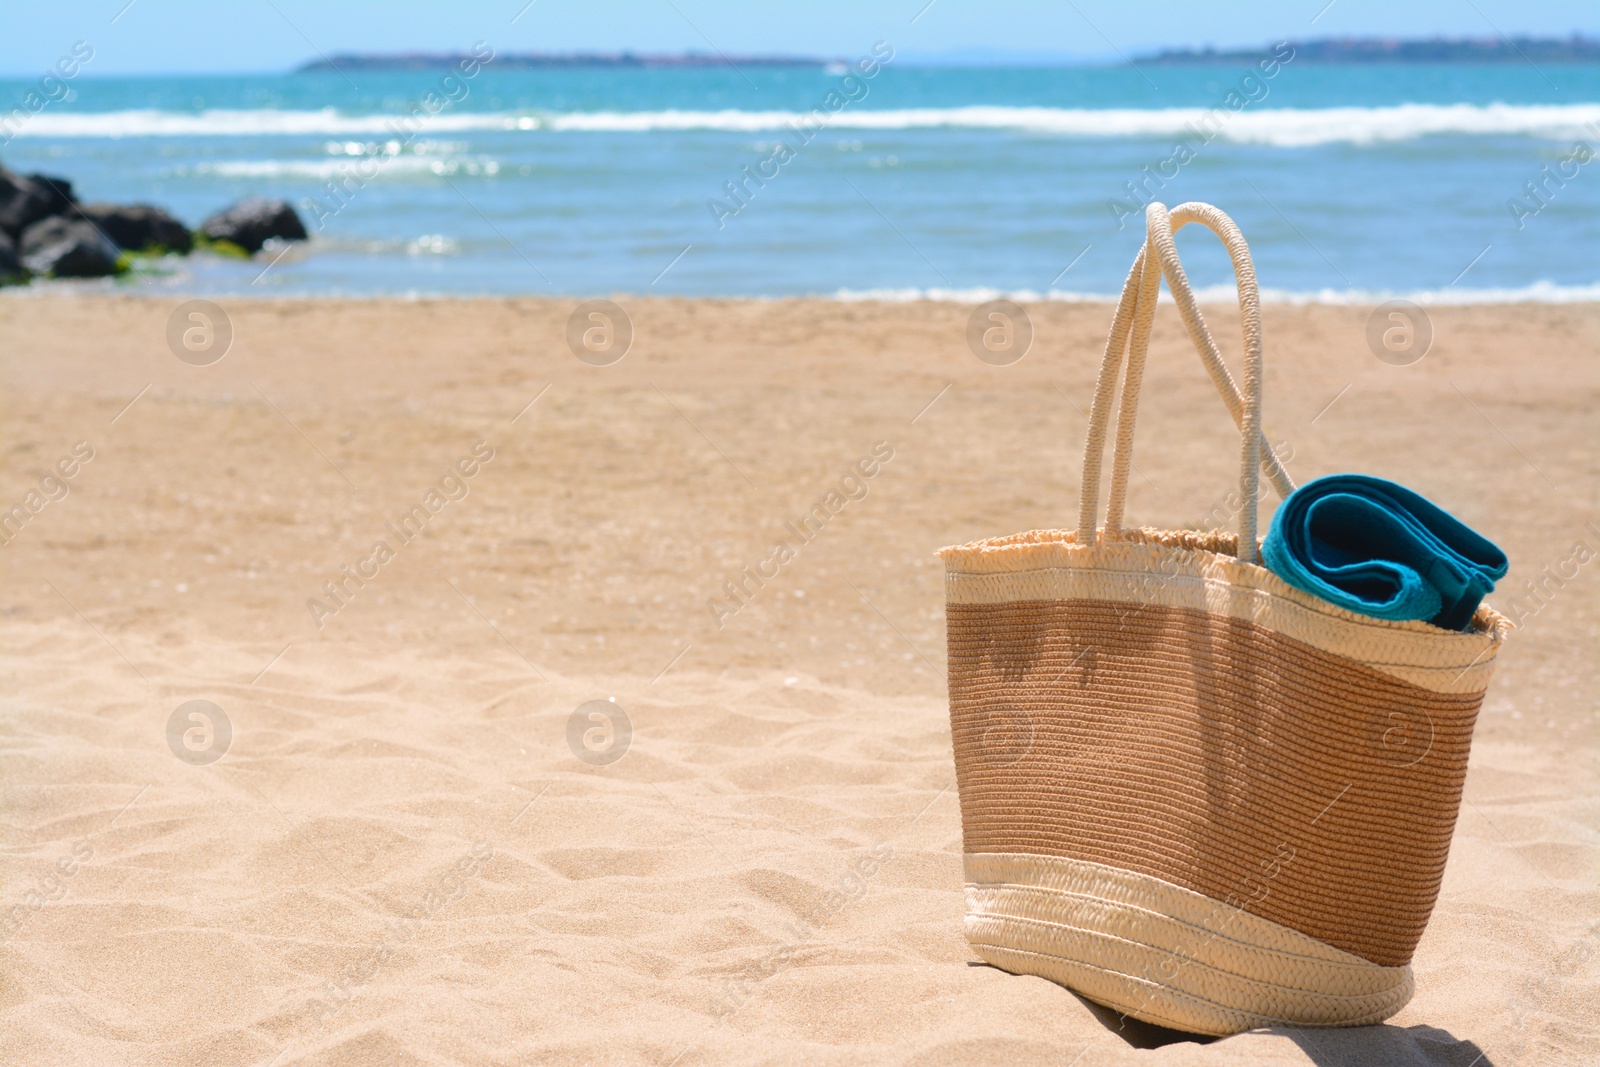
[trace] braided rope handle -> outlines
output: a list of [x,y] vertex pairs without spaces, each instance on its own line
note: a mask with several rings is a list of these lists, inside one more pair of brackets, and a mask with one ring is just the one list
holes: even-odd
[[[1195,202],[1181,204],[1170,211],[1155,201],[1146,207],[1147,240],[1135,259],[1118,302],[1096,386],[1084,456],[1078,538],[1080,545],[1097,543],[1096,525],[1105,442],[1125,348],[1127,354],[1105,527],[1099,536],[1114,542],[1121,535],[1138,402],[1161,279],[1165,275],[1186,329],[1241,434],[1240,515],[1239,559],[1257,563],[1259,472],[1265,471],[1281,499],[1296,488],[1261,430],[1263,366],[1260,297],[1253,265],[1243,234],[1227,215],[1212,205]],[[1173,233],[1193,221],[1215,232],[1227,248],[1236,277],[1244,347],[1244,387],[1242,395],[1203,319],[1177,253]]]

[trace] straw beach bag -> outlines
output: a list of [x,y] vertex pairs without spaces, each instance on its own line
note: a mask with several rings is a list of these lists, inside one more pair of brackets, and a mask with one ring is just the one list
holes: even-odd
[[[963,826],[968,938],[980,957],[1009,972],[1043,976],[1131,1017],[1196,1033],[1221,1035],[1267,1025],[1326,1026],[1372,1024],[1398,1012],[1413,992],[1410,960],[1435,902],[1460,801],[1474,721],[1509,622],[1483,605],[1466,632],[1360,616],[1296,590],[1260,565],[1256,532],[1259,476],[1264,471],[1281,496],[1294,487],[1262,435],[1262,351],[1259,297],[1248,249],[1235,224],[1216,207],[1191,202],[1173,209],[1149,204],[1146,240],[1121,294],[1098,379],[1085,450],[1078,530],[1036,530],[945,549],[951,729]],[[1139,392],[1162,275],[1241,436],[1239,533],[1121,529]],[[1245,339],[1242,397],[1198,310],[1174,247],[1173,231],[1192,221],[1213,230],[1226,244],[1236,276]],[[1096,529],[1103,454],[1120,372],[1124,374],[1105,527]]]

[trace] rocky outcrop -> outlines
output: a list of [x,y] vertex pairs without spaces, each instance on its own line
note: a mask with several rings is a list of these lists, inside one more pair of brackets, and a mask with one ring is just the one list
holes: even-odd
[[27,176],[41,195],[45,197],[49,205],[49,215],[65,215],[71,213],[77,202],[71,182],[63,178],[35,173]]
[[188,228],[164,210],[152,205],[118,205],[97,203],[79,206],[71,214],[91,222],[119,248],[130,251],[147,251],[162,250],[184,254],[190,253],[193,245],[193,237]]
[[22,265],[31,273],[53,277],[100,277],[117,273],[119,266],[119,250],[88,220],[53,216],[35,222],[23,231],[20,249]]
[[289,203],[281,199],[251,198],[239,202],[205,220],[198,231],[207,240],[229,242],[252,254],[260,250],[268,239],[305,240],[308,235],[301,219]]
[[41,175],[21,176],[0,166],[0,230],[17,239],[27,226],[45,218],[62,214],[71,209],[73,202],[71,184],[64,180]]
[[306,240],[309,234],[296,210],[285,200],[256,197],[243,200],[208,218],[195,233],[165,210],[152,204],[79,204],[70,180],[43,174],[21,175],[0,166],[0,283],[25,282],[29,274],[57,277],[92,277],[118,273],[125,264],[121,253],[189,253],[199,240],[226,244],[253,255],[270,240]]
[[0,230],[0,282],[11,280],[21,276],[22,270],[15,243],[10,235]]

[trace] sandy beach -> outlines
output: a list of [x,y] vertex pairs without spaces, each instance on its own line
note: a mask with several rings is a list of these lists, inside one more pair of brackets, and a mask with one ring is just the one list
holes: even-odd
[[[1009,367],[980,363],[964,340],[970,305],[614,298],[632,319],[632,348],[613,366],[589,366],[567,350],[569,300],[216,300],[232,323],[231,349],[207,367],[181,362],[167,343],[175,298],[40,293],[0,298],[0,510],[21,506],[0,554],[4,670],[0,1061],[19,1064],[411,1064],[1012,1063],[1573,1065],[1600,1061],[1600,854],[1596,805],[1600,537],[1596,304],[1435,307],[1432,351],[1410,367],[1381,363],[1366,346],[1367,307],[1268,306],[1266,423],[1296,478],[1359,469],[1413,486],[1507,549],[1513,570],[1489,602],[1518,621],[1483,707],[1443,890],[1415,960],[1417,995],[1388,1025],[1348,1030],[1262,1030],[1207,1043],[1119,1019],[1048,982],[983,966],[962,938],[961,836],[945,692],[941,545],[1075,521],[1085,416],[1111,307],[1094,302],[1032,305],[1033,349]],[[1233,430],[1170,306],[1157,319],[1129,508],[1132,524],[1182,528],[1227,515],[1237,449]],[[198,699],[223,709],[229,738],[213,763],[182,759],[168,732],[177,708]],[[580,704],[615,701],[632,730],[620,759],[582,759]],[[787,531],[830,491],[847,503],[802,542]],[[1224,353],[1237,353],[1237,315],[1207,308]]]

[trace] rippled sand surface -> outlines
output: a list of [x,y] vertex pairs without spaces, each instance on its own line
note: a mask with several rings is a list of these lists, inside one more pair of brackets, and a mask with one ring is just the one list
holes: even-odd
[[[1048,1063],[1580,1064],[1600,1057],[1595,737],[1600,533],[1595,527],[1599,309],[1586,305],[1435,309],[1433,350],[1414,366],[1387,366],[1367,350],[1365,308],[1268,307],[1268,426],[1297,477],[1364,469],[1416,487],[1507,548],[1514,570],[1491,602],[1520,618],[1484,707],[1445,885],[1416,959],[1417,997],[1387,1026],[1343,1031],[1259,1031],[1205,1044],[1117,1019],[1050,983],[981,966],[962,939],[961,838],[945,702],[940,545],[1075,521],[1083,418],[1110,308],[1092,303],[1033,306],[1033,349],[1010,367],[974,359],[962,305],[628,300],[632,348],[610,367],[580,363],[565,342],[571,303],[538,301],[221,301],[234,335],[225,358],[204,367],[179,361],[167,343],[174,300],[20,295],[0,299],[0,508],[25,508],[1,553],[0,1061],[19,1064]],[[1134,523],[1188,527],[1226,514],[1236,449],[1230,425],[1169,307],[1158,320],[1129,508]],[[823,526],[791,531],[831,491],[844,500]],[[1237,336],[1229,308],[1210,311],[1225,350]]]

